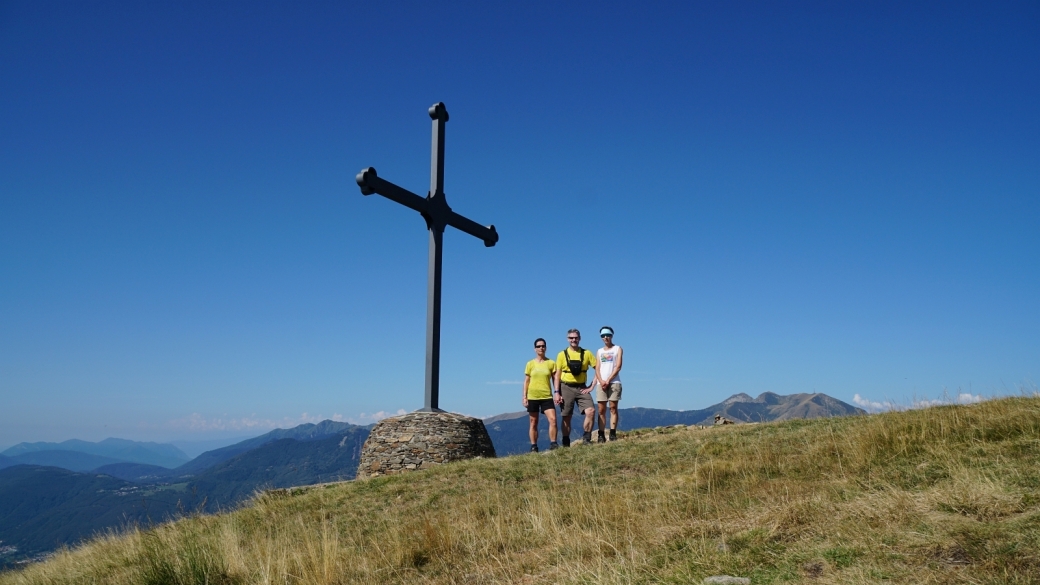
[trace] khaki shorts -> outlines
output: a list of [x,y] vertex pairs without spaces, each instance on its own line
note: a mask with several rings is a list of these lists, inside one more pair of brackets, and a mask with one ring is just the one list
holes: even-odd
[[596,393],[597,397],[597,402],[618,401],[621,399],[622,389],[622,385],[619,381],[610,383],[608,388],[609,392],[605,392],[602,387],[598,388]]
[[561,416],[570,416],[573,414],[575,402],[578,406],[579,412],[583,412],[588,409],[594,408],[594,404],[590,394],[581,394],[582,386],[572,386],[566,383],[561,382],[560,387],[562,397],[564,401]]

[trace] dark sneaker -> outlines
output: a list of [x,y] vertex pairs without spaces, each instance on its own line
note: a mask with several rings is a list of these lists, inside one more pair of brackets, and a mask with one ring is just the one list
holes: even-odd
[[615,441],[617,440],[616,429],[610,429],[609,432],[609,436],[608,440],[611,441]]
[[583,435],[583,443],[588,444],[592,443],[592,436],[591,432],[585,432]]
[[550,451],[555,450],[559,448],[559,445],[555,442],[551,442],[549,448]]
[[570,445],[570,438],[565,436],[562,440],[562,447],[569,447]]
[[599,443],[605,443],[606,439],[603,432],[599,432],[601,433],[598,433],[596,442]]
[[536,444],[532,444],[530,450],[532,452],[538,452],[539,450],[537,445]]

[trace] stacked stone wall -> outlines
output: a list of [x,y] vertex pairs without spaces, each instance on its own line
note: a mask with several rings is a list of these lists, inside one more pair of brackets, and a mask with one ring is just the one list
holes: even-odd
[[416,412],[385,419],[376,424],[362,448],[357,478],[374,477],[424,469],[449,462],[477,457],[496,457],[495,450],[482,420],[455,413],[439,412]]

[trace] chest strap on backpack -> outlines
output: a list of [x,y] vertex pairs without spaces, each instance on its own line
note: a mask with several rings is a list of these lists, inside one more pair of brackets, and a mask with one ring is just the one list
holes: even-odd
[[579,348],[579,360],[574,360],[570,359],[570,351],[568,347],[564,352],[568,368],[572,376],[576,379],[586,371],[583,369],[584,361],[584,355],[585,351],[583,348]]

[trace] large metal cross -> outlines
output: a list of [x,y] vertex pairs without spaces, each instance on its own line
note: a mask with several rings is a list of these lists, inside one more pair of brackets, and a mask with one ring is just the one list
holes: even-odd
[[486,227],[456,213],[448,206],[443,189],[445,126],[449,118],[445,105],[439,102],[428,109],[432,121],[432,141],[430,189],[426,197],[422,197],[378,177],[375,169],[370,167],[363,170],[355,177],[363,195],[378,194],[419,212],[425,220],[430,233],[429,248],[425,397],[425,406],[421,411],[438,412],[439,386],[442,250],[443,232],[447,224],[483,240],[486,247],[493,247],[499,238],[494,225]]

